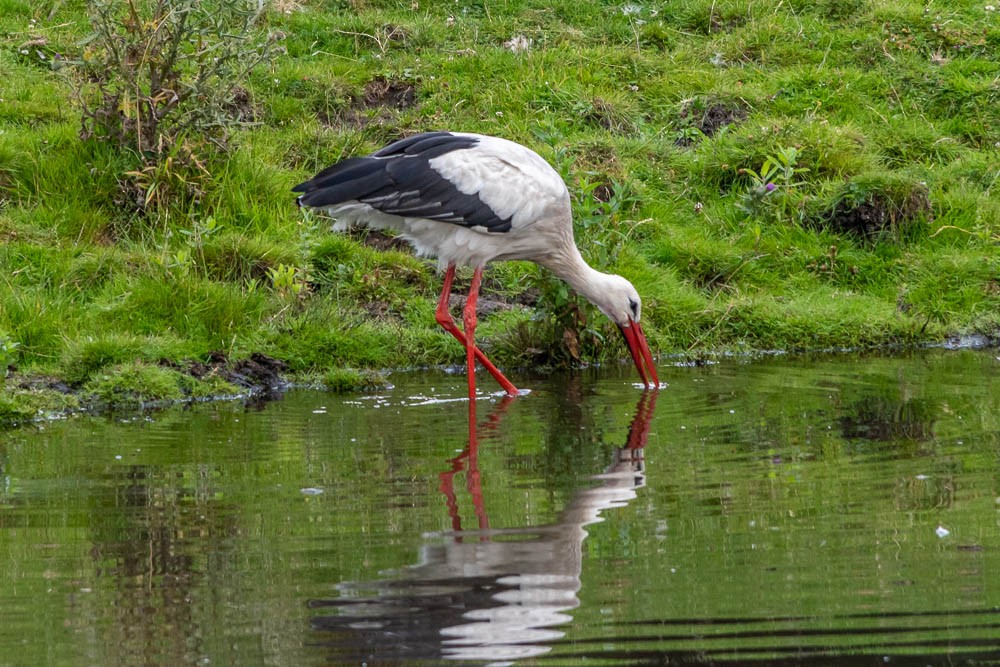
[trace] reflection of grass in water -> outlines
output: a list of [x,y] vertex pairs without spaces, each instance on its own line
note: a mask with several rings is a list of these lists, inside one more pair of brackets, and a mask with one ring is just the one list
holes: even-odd
[[872,395],[859,400],[847,407],[847,414],[841,418],[841,425],[845,438],[860,438],[877,441],[926,441],[933,437],[933,426],[936,415],[935,406],[925,401],[920,400],[902,401],[897,398],[884,396]]
[[[647,484],[640,501],[610,523],[593,525],[587,547],[596,560],[583,577],[594,601],[623,598],[614,615],[621,624],[604,641],[627,648],[665,651],[679,660],[683,655],[780,665],[779,657],[810,664],[810,651],[828,652],[833,665],[846,653],[880,656],[926,655],[937,665],[949,651],[957,660],[994,651],[997,638],[992,622],[997,600],[988,582],[991,550],[996,548],[994,487],[999,398],[990,385],[991,353],[933,353],[904,360],[862,356],[844,358],[773,360],[699,368],[691,385],[671,374],[671,401],[661,401],[654,430],[661,436],[647,451]],[[606,634],[606,624],[583,594],[574,637]],[[620,559],[625,538],[639,558]],[[951,532],[942,539],[935,530],[941,524]]]
[[[994,390],[995,353],[932,352],[899,359],[868,356],[723,360],[716,365],[666,367],[645,453],[645,484],[625,506],[603,511],[582,543],[579,599],[550,654],[554,664],[578,664],[568,654],[586,655],[597,663],[613,650],[630,659],[640,650],[680,657],[772,664],[782,657],[808,663],[798,648],[829,647],[829,664],[848,663],[853,652],[876,656],[929,655],[996,645],[994,625],[995,484],[1000,420],[1000,394]],[[438,476],[468,443],[463,402],[408,405],[412,396],[463,395],[462,377],[394,373],[395,389],[367,398],[296,392],[262,410],[218,404],[155,413],[133,423],[84,418],[11,434],[0,444],[2,536],[8,560],[0,601],[11,617],[0,633],[17,633],[25,663],[80,662],[80,634],[40,633],[38,623],[81,629],[98,638],[86,646],[95,664],[131,663],[136,655],[183,659],[186,644],[177,637],[200,636],[215,662],[282,662],[336,662],[330,647],[302,646],[313,636],[303,600],[333,598],[338,583],[386,580],[422,562],[423,548],[439,546],[452,526]],[[574,500],[603,482],[587,479],[609,466],[611,449],[625,444],[639,394],[621,374],[594,372],[578,385],[538,378],[533,393],[511,403],[492,429],[483,430],[478,460],[486,511],[495,529],[553,524]],[[846,438],[839,421],[872,395],[880,406],[920,405],[919,418],[933,420],[932,439],[876,441]],[[463,526],[478,525],[463,473],[454,482]],[[487,422],[496,403],[484,398],[478,416]],[[305,487],[323,488],[322,495],[304,496]],[[951,531],[945,539],[934,534],[939,524]]]

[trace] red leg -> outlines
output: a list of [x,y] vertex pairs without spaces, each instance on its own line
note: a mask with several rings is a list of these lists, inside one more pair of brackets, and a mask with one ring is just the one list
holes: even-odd
[[[475,330],[477,323],[476,311],[482,275],[482,268],[475,268],[472,281],[463,312],[463,318],[466,340],[468,388],[470,402],[475,402],[475,336]],[[470,419],[474,423],[475,413],[470,411]]]
[[[469,346],[465,334],[456,325],[450,313],[448,304],[455,272],[455,265],[449,265],[445,274],[442,292],[436,311],[436,321],[465,347],[468,355]],[[472,349],[476,360],[494,377],[508,395],[516,397],[519,393],[517,389],[490,361],[483,352],[473,345]],[[482,270],[478,268],[480,278]]]

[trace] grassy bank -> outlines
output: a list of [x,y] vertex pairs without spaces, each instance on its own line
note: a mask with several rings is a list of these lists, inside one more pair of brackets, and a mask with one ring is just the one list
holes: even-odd
[[[434,323],[435,268],[381,237],[330,237],[323,221],[301,215],[288,189],[320,167],[419,130],[450,129],[497,134],[530,145],[557,166],[574,192],[578,242],[589,261],[632,278],[645,300],[643,323],[655,352],[699,354],[713,349],[814,349],[922,343],[965,332],[996,333],[1000,319],[1000,12],[979,2],[933,4],[904,0],[601,2],[535,1],[479,2],[275,0],[255,29],[262,43],[281,44],[231,95],[224,143],[189,134],[154,162],[106,137],[81,138],[80,69],[58,65],[88,57],[90,27],[84,2],[0,0],[0,357],[11,370],[0,407],[22,414],[62,395],[62,385],[113,403],[125,397],[164,398],[230,391],[233,367],[255,353],[281,361],[289,375],[331,376],[331,385],[350,385],[342,368],[370,369],[461,362],[461,349]],[[485,299],[494,301],[478,333],[496,362],[507,367],[623,357],[612,327],[535,267],[516,263],[491,268]]]

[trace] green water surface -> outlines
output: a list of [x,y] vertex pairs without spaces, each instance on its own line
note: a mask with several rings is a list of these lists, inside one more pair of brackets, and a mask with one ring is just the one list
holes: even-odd
[[483,392],[470,436],[464,376],[439,373],[396,373],[392,389],[376,395],[334,395],[297,389],[266,405],[213,404],[121,417],[76,417],[2,435],[0,443],[0,665],[719,664],[1000,664],[1000,361],[996,350],[937,351],[900,356],[782,357],[660,367],[663,390],[644,393],[625,368],[550,377],[513,377],[533,391],[510,402]]

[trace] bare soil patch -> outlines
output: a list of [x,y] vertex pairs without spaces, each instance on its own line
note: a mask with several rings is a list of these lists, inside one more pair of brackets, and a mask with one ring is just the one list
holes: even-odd
[[[743,108],[735,104],[718,102],[705,105],[699,101],[695,101],[683,106],[680,115],[681,126],[695,128],[707,137],[711,137],[720,130],[728,126],[745,120],[748,112]],[[685,135],[677,139],[676,144],[682,146],[689,146],[696,142],[692,136]]]
[[898,237],[901,231],[920,220],[933,219],[932,206],[926,186],[913,189],[898,202],[888,195],[874,195],[861,202],[841,202],[836,205],[824,221],[824,226],[832,231],[849,234],[870,241]]
[[380,126],[390,124],[399,112],[415,107],[417,103],[417,90],[415,85],[409,82],[380,76],[369,81],[363,88],[360,94],[352,96],[350,104],[333,114],[321,113],[320,120],[328,126],[346,126],[356,129],[361,129],[373,125]]
[[214,374],[235,385],[249,390],[270,393],[281,389],[286,384],[281,375],[289,368],[284,362],[258,352],[252,353],[249,358],[231,362],[223,352],[213,352],[207,362],[194,361],[181,368],[198,380]]

